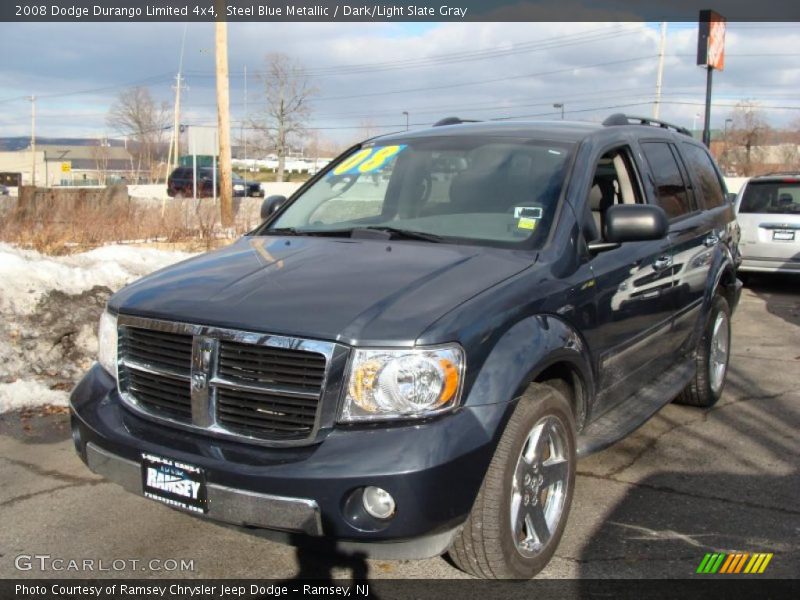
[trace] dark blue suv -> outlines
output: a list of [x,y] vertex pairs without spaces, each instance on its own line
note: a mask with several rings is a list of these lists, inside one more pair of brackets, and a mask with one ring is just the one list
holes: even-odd
[[671,400],[707,408],[719,398],[725,382],[731,339],[730,317],[740,295],[734,214],[722,178],[708,152],[682,129],[657,121],[615,114],[603,123],[465,123],[450,118],[440,126],[372,139],[349,150],[290,198],[270,197],[263,202],[264,224],[232,245],[154,273],[114,294],[101,320],[99,361],[73,391],[71,399],[74,444],[89,468],[133,492],[178,509],[301,544],[318,541],[387,558],[426,557],[448,552],[458,566],[477,576],[527,578],[541,570],[556,550],[569,512],[578,457],[602,449],[630,433]]

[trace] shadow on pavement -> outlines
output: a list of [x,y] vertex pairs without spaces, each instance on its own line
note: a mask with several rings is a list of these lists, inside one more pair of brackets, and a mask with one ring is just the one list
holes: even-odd
[[783,274],[751,273],[747,275],[746,288],[765,302],[768,312],[794,325],[800,326],[800,286],[800,271],[797,275]]
[[[705,554],[711,552],[758,552],[775,553],[766,576],[795,578],[800,570],[800,547],[797,540],[800,527],[800,511],[760,507],[737,498],[736,489],[757,488],[768,490],[777,482],[784,486],[797,484],[797,473],[785,477],[732,475],[727,473],[688,474],[668,471],[639,480],[612,510],[580,555],[580,578],[628,577],[643,578],[692,578]],[[676,480],[682,490],[702,490],[705,484],[717,489],[726,488],[732,491],[729,499],[709,499],[700,494],[676,490]]]
[[800,570],[800,489],[800,442],[796,433],[800,415],[792,391],[768,393],[748,374],[734,368],[729,373],[728,389],[733,399],[706,410],[696,409],[697,416],[689,421],[676,419],[672,430],[685,429],[670,437],[671,447],[662,442],[655,450],[662,456],[649,456],[642,477],[625,478],[590,475],[630,486],[624,496],[610,511],[579,555],[581,577],[691,578],[707,552],[763,552],[775,554],[764,577],[796,578]]

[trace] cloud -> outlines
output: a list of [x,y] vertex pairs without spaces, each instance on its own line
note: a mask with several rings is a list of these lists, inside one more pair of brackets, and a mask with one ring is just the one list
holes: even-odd
[[[654,96],[659,35],[656,23],[456,23],[420,24],[390,23],[230,23],[229,32],[232,116],[235,126],[245,118],[244,71],[247,67],[247,106],[250,117],[258,113],[263,83],[259,77],[266,52],[282,51],[304,63],[320,92],[314,103],[313,125],[326,137],[345,142],[356,138],[363,122],[383,131],[404,127],[403,111],[409,112],[412,124],[423,125],[453,114],[474,118],[516,117],[559,118],[553,103],[564,103],[567,118],[598,120],[617,110],[650,115]],[[158,99],[171,102],[184,28],[183,24],[149,23],[4,24],[0,50],[5,58],[0,74],[5,83],[0,102],[2,135],[28,135],[30,104],[22,99],[6,102],[2,100],[36,94],[40,135],[110,135],[104,116],[118,91],[138,81],[149,86]],[[733,23],[728,27],[726,71],[715,73],[715,103],[732,104],[742,98],[759,99],[765,107],[798,105],[791,95],[800,83],[796,49],[800,44],[800,27],[791,24]],[[696,24],[669,25],[661,116],[691,127],[695,114],[703,111],[706,72],[695,65]],[[215,122],[213,24],[188,24],[184,62],[187,89],[183,96],[183,122],[208,123]],[[776,126],[795,118],[798,111],[769,109],[768,116]],[[731,107],[714,107],[713,123],[722,124]]]

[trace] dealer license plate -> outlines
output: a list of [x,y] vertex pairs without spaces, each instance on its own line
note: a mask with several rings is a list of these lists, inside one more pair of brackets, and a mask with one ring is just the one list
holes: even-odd
[[173,507],[192,512],[204,514],[207,512],[207,495],[205,474],[202,468],[175,460],[144,453],[141,464],[143,491],[144,497],[161,502]]
[[786,241],[793,241],[795,238],[795,231],[787,231],[777,230],[773,232],[773,240]]

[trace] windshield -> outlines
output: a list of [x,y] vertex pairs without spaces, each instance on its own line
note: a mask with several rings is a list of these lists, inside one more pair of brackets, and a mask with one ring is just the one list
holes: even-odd
[[265,234],[278,229],[296,234],[338,232],[342,235],[363,228],[382,229],[418,239],[533,247],[543,244],[553,220],[565,175],[572,145],[513,138],[453,136],[449,137],[411,139],[392,144],[378,142],[361,147],[337,162],[289,206],[268,228],[256,233]]
[[763,182],[751,181],[745,189],[739,209],[740,213],[792,214],[800,214],[800,180],[788,180],[784,181],[767,181]]

